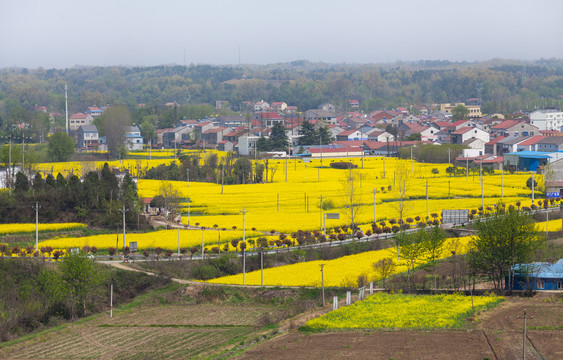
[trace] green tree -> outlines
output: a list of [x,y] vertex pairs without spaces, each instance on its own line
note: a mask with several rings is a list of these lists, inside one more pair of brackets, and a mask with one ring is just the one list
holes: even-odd
[[330,131],[328,126],[322,125],[321,125],[318,130],[318,136],[320,139],[321,144],[328,144],[332,143],[333,140],[332,135]]
[[68,300],[70,305],[71,317],[74,318],[84,315],[87,309],[87,303],[93,299],[100,289],[100,285],[107,279],[107,275],[101,267],[90,259],[83,253],[75,253],[69,252],[64,257],[60,265],[61,277],[68,291]]
[[299,146],[300,145],[314,145],[319,143],[318,140],[318,136],[315,128],[313,124],[307,120],[306,120],[302,123],[300,131],[299,129],[299,135],[301,135],[298,141]]
[[269,137],[270,146],[271,150],[278,151],[288,151],[289,143],[288,138],[286,132],[286,128],[280,122],[276,122],[271,131],[270,138]]
[[411,275],[413,280],[413,287],[415,279],[413,275],[416,267],[425,256],[425,249],[424,245],[427,241],[428,233],[425,229],[420,229],[413,233],[400,232],[395,238],[397,243],[398,257],[406,261],[407,263],[407,280],[410,284]]
[[[498,204],[495,212],[482,219],[477,220],[472,226],[476,232],[476,236],[472,239],[469,255],[469,263],[472,273],[488,276],[492,279],[496,289],[501,289],[504,281],[504,286],[512,290],[514,278],[514,265],[519,264],[524,264],[532,261],[536,252],[543,244],[542,238],[537,230],[534,220],[531,216],[516,210],[505,211],[503,204]],[[508,276],[508,283],[505,282],[505,276]]]
[[244,158],[238,158],[234,164],[233,168],[233,172],[235,177],[238,184],[243,184],[251,182],[252,178],[252,163],[248,159]]
[[261,137],[256,141],[256,150],[259,151],[270,151],[271,149],[271,144],[269,140],[263,136],[259,136]]
[[462,104],[460,104],[455,106],[452,110],[452,119],[455,120],[462,120],[467,118],[469,114],[469,109],[465,106]]
[[49,138],[48,147],[48,156],[51,161],[60,162],[64,162],[68,161],[73,154],[75,150],[75,145],[73,139],[67,134],[63,132],[56,132]]
[[408,136],[407,136],[406,140],[409,141],[421,141],[421,134],[419,133],[413,133]]
[[423,249],[423,252],[426,256],[427,262],[426,266],[430,266],[432,269],[434,280],[434,289],[437,289],[437,278],[436,267],[437,263],[441,256],[444,250],[444,245],[447,239],[446,235],[442,229],[438,226],[433,226],[428,232],[427,236],[426,236],[422,245]]
[[15,188],[16,193],[23,193],[29,190],[29,182],[27,177],[23,172],[19,171],[16,175]]
[[151,122],[147,121],[143,121],[140,126],[141,135],[142,135],[144,143],[147,144],[155,138],[156,133],[154,125]]

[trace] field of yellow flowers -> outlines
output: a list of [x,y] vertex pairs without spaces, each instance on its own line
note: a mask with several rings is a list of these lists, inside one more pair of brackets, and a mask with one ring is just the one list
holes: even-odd
[[[179,241],[180,248],[189,248],[195,246],[201,246],[203,237],[205,249],[211,250],[212,247],[218,246],[220,240],[222,249],[224,244],[230,243],[234,239],[242,239],[242,230],[229,230],[221,231],[209,229],[205,230],[174,230],[163,230],[145,233],[126,233],[125,238],[125,246],[129,246],[130,242],[137,242],[138,250],[153,249],[160,247],[164,249],[177,250]],[[83,248],[84,246],[93,247],[100,249],[106,249],[111,247],[120,248],[124,247],[123,240],[123,233],[118,234],[107,234],[82,237],[64,237],[41,241],[38,247],[51,247],[54,249]],[[250,237],[259,235],[259,233],[247,231],[245,235]],[[233,245],[229,245],[231,249]]]
[[476,296],[472,298],[460,294],[422,295],[391,294],[380,293],[368,297],[349,306],[341,308],[307,322],[305,327],[311,329],[350,329],[354,328],[373,329],[429,329],[462,328],[466,319],[472,312],[472,300],[477,311],[485,307],[491,307],[503,301],[503,297],[489,296]]
[[[397,261],[397,252],[395,248],[389,248],[381,250],[373,251],[342,257],[332,260],[321,260],[298,263],[265,269],[263,273],[265,286],[302,286],[321,287],[321,264],[324,264],[324,286],[347,287],[357,286],[358,277],[363,276],[369,281],[376,281],[380,280],[375,273],[372,264],[384,258],[393,258],[396,262],[394,274],[402,273],[407,271],[407,263],[402,260]],[[455,246],[457,254],[465,254],[468,250],[468,245],[471,237],[449,238],[445,245],[441,259],[452,255],[450,251]],[[243,284],[243,274],[238,274],[209,280],[208,283],[223,284]],[[245,285],[261,285],[261,274],[259,270],[245,274]]]
[[[263,184],[252,184],[221,186],[222,184],[173,182],[175,186],[184,197],[191,199],[192,221],[208,227],[217,224],[221,227],[242,226],[241,209],[246,208],[246,226],[264,231],[273,230],[288,233],[299,230],[320,230],[322,216],[320,208],[322,195],[324,212],[339,213],[340,220],[326,220],[326,227],[340,226],[352,222],[348,216],[345,190],[348,171],[328,167],[332,160],[324,159],[322,168],[318,159],[312,159],[308,162],[294,159],[290,161],[282,160],[270,160],[269,167],[277,167],[273,181]],[[425,164],[390,158],[347,159],[359,166],[351,172],[356,173],[354,204],[360,204],[356,224],[366,224],[374,221],[374,197],[377,221],[399,217],[398,186],[395,169],[407,168],[406,197],[403,217],[426,217],[427,212],[441,214],[442,209],[476,209],[481,206],[481,188],[479,176],[449,177],[445,170],[449,164]],[[502,174],[498,171],[493,175],[484,175],[483,190],[485,207],[494,205],[502,200],[505,204],[513,204],[519,201],[525,206],[531,206],[531,190],[525,187],[529,174]],[[157,195],[161,182],[156,180],[138,180],[139,196],[150,197]],[[425,186],[428,181],[428,211]],[[438,173],[431,173],[434,168]]]
[[[32,223],[20,223],[18,224],[0,224],[0,234],[10,234],[28,232],[34,232],[36,229],[36,224]],[[69,230],[82,228],[86,228],[86,224],[76,223],[52,223],[42,224],[40,223],[37,230],[41,232],[46,231],[50,231]]]
[[[56,163],[39,163],[34,165],[34,170],[40,172],[45,176],[52,173],[55,178],[60,173],[66,177],[74,174],[80,177],[86,174],[88,171],[101,170],[106,162],[112,168],[118,168],[121,170],[128,170],[132,176],[137,177],[146,173],[149,169],[164,164],[168,165],[173,162],[178,162],[177,157],[172,149],[166,149],[164,150],[142,151],[134,152],[130,152],[131,159],[107,161],[62,162]],[[198,150],[182,150],[180,155],[189,155],[200,152]],[[207,149],[206,153],[212,152],[217,153],[220,158],[226,153]],[[144,157],[152,159],[140,159],[135,157]]]

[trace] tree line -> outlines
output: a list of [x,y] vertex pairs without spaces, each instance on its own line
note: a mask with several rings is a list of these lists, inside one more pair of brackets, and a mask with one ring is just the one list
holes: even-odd
[[179,165],[172,161],[169,165],[163,164],[150,169],[145,173],[144,178],[149,179],[176,181],[192,181],[209,182],[228,185],[233,184],[241,184],[273,182],[279,167],[277,161],[270,159],[264,159],[253,163],[246,157],[235,157],[234,153],[230,152],[220,159],[216,153],[212,152],[207,153],[202,152],[188,155],[184,154],[179,157]]
[[[297,106],[302,111],[318,107],[321,103],[330,102],[342,110],[350,110],[347,101],[354,98],[360,101],[360,110],[367,112],[382,108],[462,101],[469,98],[482,97],[482,113],[511,113],[515,111],[556,106],[562,106],[558,95],[563,93],[563,62],[559,60],[544,60],[533,63],[511,64],[488,64],[436,63],[429,67],[426,63],[400,63],[392,65],[341,65],[303,62],[257,66],[213,66],[207,65],[140,67],[97,67],[65,69],[5,69],[0,72],[0,126],[4,132],[12,131],[15,123],[28,122],[27,135],[38,141],[51,126],[47,114],[33,110],[36,105],[46,106],[48,110],[64,114],[64,85],[69,84],[70,113],[80,112],[93,105],[125,105],[132,111],[133,122],[140,125],[145,122],[162,127],[168,127],[185,116],[189,118],[200,118],[217,113],[213,106],[217,100],[227,100],[231,105],[231,110],[241,114],[251,110],[242,106],[242,101],[282,101]],[[168,102],[176,102],[177,106],[163,106]],[[411,112],[416,114],[418,110],[412,107]],[[61,116],[58,125],[64,126]],[[146,106],[138,108],[140,102]]]
[[123,218],[121,210],[126,209],[126,223],[130,226],[137,226],[140,220],[138,215],[142,209],[137,192],[136,184],[127,173],[120,182],[106,162],[100,171],[87,171],[82,181],[75,173],[65,178],[60,172],[56,177],[49,173],[44,179],[39,172],[30,179],[21,171],[16,174],[13,193],[5,191],[0,194],[0,221],[7,223],[35,222],[35,210],[31,207],[38,203],[40,207],[39,214],[41,222],[85,222],[89,224],[114,229],[117,224],[122,224]]

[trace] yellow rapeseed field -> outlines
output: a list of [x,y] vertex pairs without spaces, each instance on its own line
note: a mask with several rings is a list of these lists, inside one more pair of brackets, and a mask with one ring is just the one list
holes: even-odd
[[[372,264],[384,258],[397,258],[397,252],[394,247],[381,250],[373,251],[347,256],[332,260],[321,260],[299,263],[264,269],[264,285],[271,286],[308,286],[321,287],[321,278],[320,265],[324,263],[324,280],[325,286],[357,286],[358,277],[363,276],[370,281],[380,280],[374,272]],[[450,250],[455,246],[457,254],[465,254],[468,250],[468,245],[471,237],[448,238],[441,258],[452,256]],[[243,284],[242,274],[238,274],[209,280],[208,283],[225,284]],[[245,274],[245,285],[261,285],[261,274],[259,270]],[[407,265],[405,261],[399,260],[393,274],[407,272]]]
[[[325,212],[338,213],[340,220],[326,220],[326,228],[352,223],[347,211],[349,203],[344,190],[348,171],[330,168],[331,159],[324,159],[322,168],[318,159],[313,159],[308,162],[289,160],[269,160],[269,168],[277,167],[273,181],[263,184],[252,184],[221,186],[221,184],[189,182],[173,182],[184,197],[191,199],[191,221],[206,226],[217,224],[221,227],[242,226],[241,209],[246,208],[246,227],[266,231],[274,230],[289,233],[299,230],[319,230],[321,226],[321,215],[320,204],[322,195]],[[476,209],[481,206],[481,188],[479,176],[449,177],[445,171],[447,164],[424,164],[413,162],[411,172],[411,161],[392,158],[369,158],[363,159],[363,169],[361,159],[346,159],[358,165],[352,172],[356,177],[354,201],[359,207],[355,223],[364,225],[374,221],[374,190],[377,221],[399,217],[398,184],[395,168],[407,169],[406,193],[403,209],[403,218],[420,216],[423,220],[427,216],[426,185],[428,181],[428,213],[441,215],[442,209]],[[483,190],[485,207],[491,207],[500,201],[510,205],[520,201],[523,206],[531,206],[531,190],[524,185],[530,174],[502,174],[498,171],[493,175],[484,175]],[[156,180],[138,180],[139,196],[150,197],[157,195],[161,182]],[[437,169],[438,174],[433,174],[431,169]],[[187,203],[183,209],[187,213]]]
[[[178,234],[180,242],[180,248],[188,248],[202,244],[202,237],[204,237],[205,246],[210,249],[213,246],[217,246],[219,241],[223,244],[229,242],[233,239],[242,239],[242,230],[232,230],[220,231],[209,229],[203,230],[174,230],[162,230],[153,232],[137,234],[133,233],[126,233],[125,240],[127,247],[131,241],[136,242],[139,250],[152,249],[159,247],[165,249],[178,250]],[[63,249],[88,246],[100,249],[106,249],[110,247],[123,247],[123,233],[118,234],[111,234],[97,235],[82,237],[66,237],[46,240],[39,243],[40,248],[49,246],[55,249]],[[255,232],[247,231],[246,235],[250,237],[259,235]]]
[[[0,224],[0,234],[9,234],[27,232],[34,232],[36,229],[36,223],[15,223],[13,224]],[[87,226],[85,224],[77,223],[49,223],[43,224],[39,223],[38,229],[40,232],[45,231],[51,231],[68,230],[80,228],[84,228]]]
[[461,328],[465,326],[465,318],[472,314],[472,305],[477,312],[484,307],[492,306],[502,302],[505,298],[493,296],[476,296],[472,298],[461,294],[414,295],[378,293],[363,300],[311,320],[306,323],[305,327],[311,329],[351,329],[355,328],[372,329],[428,329]]

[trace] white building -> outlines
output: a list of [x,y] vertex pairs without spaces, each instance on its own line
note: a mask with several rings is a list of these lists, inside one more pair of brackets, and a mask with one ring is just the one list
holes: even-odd
[[544,110],[537,110],[529,114],[531,124],[537,127],[541,130],[555,130],[559,131],[563,124],[563,112],[555,109],[546,109]]

